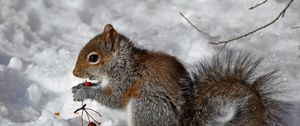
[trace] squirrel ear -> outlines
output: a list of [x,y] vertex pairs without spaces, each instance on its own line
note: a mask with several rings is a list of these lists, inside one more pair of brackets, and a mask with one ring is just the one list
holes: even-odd
[[106,24],[104,28],[103,33],[107,33],[111,31],[112,30],[114,30],[113,26],[110,24]]
[[105,44],[106,46],[110,46],[109,49],[110,47],[110,51],[114,52],[119,48],[120,44],[120,34],[115,30],[111,24],[106,24],[103,31],[102,35],[104,35]]

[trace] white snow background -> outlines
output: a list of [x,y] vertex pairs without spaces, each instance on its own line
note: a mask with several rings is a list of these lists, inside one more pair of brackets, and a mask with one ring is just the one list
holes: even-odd
[[[218,51],[217,46],[208,44],[209,41],[228,39],[263,25],[276,17],[289,0],[272,0],[253,10],[247,9],[263,0],[179,0],[175,1],[165,0],[87,0],[0,0],[0,126],[80,126],[80,117],[72,112],[82,104],[72,101],[71,87],[84,80],[76,78],[71,74],[79,51],[90,39],[101,32],[105,23],[112,23],[116,29],[131,39],[137,46],[151,50],[163,51],[176,56],[189,68],[203,58],[210,56]],[[300,26],[300,0],[295,0],[282,19],[269,27],[250,36],[228,44],[228,48],[251,51],[256,55],[265,57],[264,65],[268,67],[278,66],[283,74],[282,78],[285,82],[283,90],[287,91],[286,95],[280,99],[291,102],[296,106],[292,110],[291,125],[297,126],[300,122],[300,83],[300,28],[296,29],[290,27]],[[88,106],[102,113],[101,122],[105,125],[125,125],[126,116],[111,110],[92,101],[86,101]],[[198,32],[179,15],[179,11],[183,12],[199,29],[211,34],[214,38],[209,38]],[[54,116],[55,111],[62,114],[58,117]]]

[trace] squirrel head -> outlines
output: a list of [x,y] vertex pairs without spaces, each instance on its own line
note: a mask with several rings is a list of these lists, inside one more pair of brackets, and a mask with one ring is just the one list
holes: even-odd
[[94,80],[97,79],[97,80],[102,78],[101,72],[99,72],[100,69],[114,58],[120,55],[120,43],[124,41],[128,41],[128,39],[116,31],[111,24],[106,24],[104,28],[103,33],[100,34],[95,37],[86,44],[80,52],[74,69],[73,71],[73,75],[77,77],[84,78],[89,78]]

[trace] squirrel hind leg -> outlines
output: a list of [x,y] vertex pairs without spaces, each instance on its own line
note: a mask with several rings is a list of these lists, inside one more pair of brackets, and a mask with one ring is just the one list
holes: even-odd
[[191,104],[191,110],[186,112],[187,118],[187,125],[226,125],[233,126],[240,125],[244,124],[248,126],[255,126],[259,125],[263,123],[262,118],[263,114],[262,107],[258,106],[260,102],[259,97],[253,95],[250,89],[238,83],[220,83],[206,88],[202,89],[201,93],[198,93],[194,100]]
[[134,100],[132,104],[134,109],[133,109],[132,113],[133,117],[132,116],[133,122],[131,123],[137,126],[154,126],[152,125],[159,126],[177,126],[178,120],[176,117],[177,117],[177,114],[175,108],[172,108],[175,106],[172,106],[166,101],[155,96],[149,96],[146,98],[141,98]]
[[[195,93],[194,100],[189,104],[190,108],[187,112],[192,113],[192,119],[190,118],[191,114],[187,114],[187,120],[186,118],[187,125],[206,125],[204,124],[218,125],[223,124],[236,126],[237,125],[250,125],[248,126],[257,125],[287,125],[289,115],[288,108],[291,106],[287,103],[277,100],[275,96],[280,96],[282,92],[280,87],[282,83],[277,81],[277,68],[271,72],[262,72],[257,69],[262,62],[262,58],[257,58],[249,53],[245,52],[238,52],[229,50],[213,57],[212,60],[207,60],[198,64],[192,73],[193,82],[195,89]],[[229,107],[229,110],[224,110]]]

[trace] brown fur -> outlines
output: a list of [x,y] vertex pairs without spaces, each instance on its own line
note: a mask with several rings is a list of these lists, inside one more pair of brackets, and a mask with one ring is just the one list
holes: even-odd
[[105,88],[104,93],[107,97],[111,96],[113,91],[112,87],[109,85],[109,86]]
[[140,87],[142,83],[143,82],[138,81],[140,82],[136,82],[136,83],[131,85],[124,93],[122,97],[122,103],[124,106],[128,106],[127,105],[130,99],[132,99],[139,98],[140,96],[140,90],[138,90],[142,87]]
[[[177,93],[180,92],[180,88],[178,86],[178,82],[180,81],[178,77],[182,76],[182,74],[186,73],[186,71],[182,64],[174,57],[167,55],[163,53],[150,53],[147,58],[147,59],[144,63],[146,66],[148,70],[146,74],[145,72],[145,76],[151,78],[159,78],[157,79],[163,82],[157,84],[163,84],[161,85],[168,93],[168,95],[173,102],[174,103],[178,103],[176,102],[180,100],[180,94]],[[147,78],[145,78],[143,79],[147,80]]]
[[179,93],[177,92],[180,92],[180,87],[178,87],[178,82],[180,81],[178,77],[178,76],[182,76],[182,75],[187,73],[184,67],[175,57],[159,52],[151,52],[140,50],[135,50],[136,52],[134,55],[135,64],[134,67],[139,67],[139,69],[144,69],[141,71],[145,71],[140,75],[141,78],[139,79],[127,89],[124,93],[123,98],[122,100],[124,105],[127,105],[129,100],[133,98],[144,97],[148,97],[146,96],[141,96],[141,90],[140,92],[141,87],[145,86],[146,82],[152,80],[154,77],[162,83],[155,83],[167,90],[167,96],[171,99],[172,103],[177,104],[181,97]]

